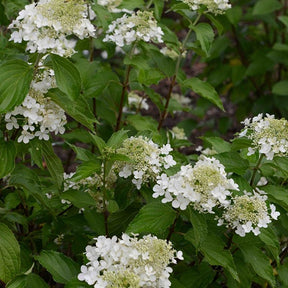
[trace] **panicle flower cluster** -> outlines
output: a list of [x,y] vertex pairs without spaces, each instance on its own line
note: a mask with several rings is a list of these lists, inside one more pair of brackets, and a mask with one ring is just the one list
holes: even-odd
[[47,93],[50,88],[56,87],[56,83],[53,70],[44,68],[45,69],[40,69],[31,83],[29,92],[21,105],[15,107],[14,110],[5,114],[6,128],[9,130],[21,128],[21,134],[16,141],[27,144],[31,140],[36,137],[40,140],[49,140],[49,132],[64,134],[65,130],[64,126],[66,123],[66,118],[64,110],[60,107],[48,97],[45,97],[44,94]]
[[276,209],[276,207],[272,204],[267,204],[267,196],[261,191],[257,191],[263,193],[261,194],[256,192],[250,193],[244,191],[244,195],[236,196],[232,199],[231,204],[225,208],[222,217],[218,221],[218,226],[225,225],[234,229],[235,229],[235,233],[243,237],[244,237],[246,233],[253,232],[256,236],[260,234],[260,228],[267,228],[267,226],[271,221],[273,219],[277,220],[277,219],[280,214]]
[[163,145],[161,148],[155,143],[151,140],[147,138],[142,136],[136,137],[131,137],[123,141],[122,148],[117,149],[117,153],[123,154],[129,157],[131,161],[129,162],[121,162],[117,163],[120,178],[121,177],[128,178],[129,176],[133,177],[132,183],[136,185],[137,189],[140,189],[142,184],[150,181],[151,180],[156,180],[156,177],[161,173],[163,169],[167,169],[175,165],[176,163],[171,155],[169,154],[172,150],[170,144]]
[[41,0],[37,3],[33,3],[25,6],[16,19],[9,26],[9,28],[15,30],[11,35],[10,41],[11,40],[17,43],[27,42],[26,50],[32,53],[52,53],[68,57],[75,53],[74,48],[76,44],[75,40],[66,38],[67,36],[74,35],[81,39],[83,39],[94,35],[95,29],[94,27],[88,18],[88,14],[92,20],[95,16],[95,13],[81,0]]
[[229,0],[180,0],[189,6],[193,11],[197,10],[201,8],[201,6],[205,6],[207,8],[208,12],[212,13],[216,15],[218,14],[222,14],[227,10],[231,8],[231,4],[229,4]]
[[117,46],[122,47],[125,45],[129,45],[136,41],[140,41],[161,43],[163,42],[162,37],[164,34],[161,28],[157,24],[152,12],[139,10],[128,17],[125,13],[121,18],[117,19],[110,24],[106,33],[106,35],[103,41],[106,42],[110,41],[115,43]]
[[245,126],[243,130],[239,135],[241,137],[245,136],[252,140],[252,145],[254,146],[248,148],[248,155],[252,155],[258,150],[260,154],[264,154],[268,160],[273,160],[274,156],[278,156],[282,157],[288,155],[288,121],[284,119],[275,119],[273,115],[266,114],[264,117],[262,113],[257,116],[252,118],[253,119],[247,118],[242,122]]
[[[84,193],[88,193],[92,196],[95,201],[97,211],[101,213],[102,212],[103,212],[104,207],[103,200],[104,202],[103,196],[103,192],[101,192],[103,188],[103,179],[102,175],[95,174],[91,176],[81,179],[76,182],[71,179],[75,174],[76,173],[72,173],[68,174],[64,173],[64,192],[70,189],[83,191]],[[108,176],[109,177],[105,177],[105,188],[108,189],[112,189],[117,179],[117,177],[115,173],[111,170]],[[108,205],[108,201],[105,201],[106,205]]]
[[173,269],[167,266],[172,263],[176,264],[176,258],[183,260],[182,253],[173,249],[171,242],[167,243],[165,240],[159,239],[155,236],[147,235],[140,239],[123,234],[119,240],[116,236],[109,238],[102,236],[95,238],[96,241],[95,246],[86,246],[86,256],[89,262],[81,267],[81,272],[78,276],[79,281],[86,281],[89,285],[93,285],[98,288],[122,288],[126,287],[137,288],[166,288],[170,286],[169,276]]
[[228,198],[231,194],[230,190],[238,190],[238,186],[232,179],[228,179],[225,171],[225,167],[216,159],[213,156],[212,158],[202,157],[202,159],[198,160],[193,168],[190,164],[182,166],[180,171],[174,175],[170,176],[163,174],[157,177],[157,183],[153,188],[153,197],[157,198],[160,196],[165,198],[161,199],[163,203],[172,202],[172,206],[175,208],[179,208],[184,211],[191,203],[195,209],[203,213],[214,213],[213,208],[219,206],[224,207],[230,204]]

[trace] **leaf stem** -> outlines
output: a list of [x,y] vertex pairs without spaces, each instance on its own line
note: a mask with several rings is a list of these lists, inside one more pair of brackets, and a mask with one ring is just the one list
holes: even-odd
[[261,165],[261,163],[264,157],[264,153],[263,155],[262,153],[256,165],[253,169],[254,170],[250,181],[250,185],[252,188],[255,180],[256,174],[259,169]]
[[[178,56],[174,74],[170,82],[170,84],[168,94],[166,98],[166,101],[164,109],[160,116],[159,123],[157,128],[158,132],[161,128],[165,119],[166,119],[168,112],[169,103],[170,101],[173,89],[176,85],[176,81],[179,70],[183,52],[187,49],[185,47],[192,31],[192,28],[190,28],[186,35],[186,36],[182,44],[182,48],[180,50],[179,56]],[[201,16],[201,14],[198,14],[197,18],[195,20],[192,25],[193,26],[195,26],[199,20]]]

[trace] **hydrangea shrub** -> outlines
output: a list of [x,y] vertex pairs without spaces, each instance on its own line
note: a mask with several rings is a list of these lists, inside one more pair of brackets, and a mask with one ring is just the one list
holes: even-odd
[[[287,226],[288,132],[287,121],[280,111],[270,111],[269,107],[254,115],[244,115],[231,135],[221,135],[221,126],[213,127],[200,116],[223,115],[231,108],[228,95],[229,89],[234,89],[235,77],[243,73],[257,86],[251,66],[245,73],[240,69],[231,73],[231,83],[225,82],[221,71],[214,77],[203,77],[193,68],[205,66],[205,70],[212,69],[209,63],[227,58],[218,47],[225,47],[225,39],[232,39],[239,45],[235,27],[242,7],[227,0],[173,0],[169,1],[119,0],[41,0],[31,1],[0,2],[1,23],[0,48],[0,188],[0,287],[58,287],[75,288],[79,287],[112,288],[287,287]],[[249,1],[255,15],[276,15],[283,25],[287,25],[287,16],[277,14],[282,2],[276,1]],[[280,76],[285,73],[285,61],[277,68]],[[214,86],[222,81],[227,89],[217,91]],[[279,83],[268,89],[279,92]],[[280,50],[286,52],[287,43],[281,43]],[[237,66],[240,62],[234,58],[231,65]],[[203,127],[206,132],[195,138]],[[285,35],[280,38],[285,42]]]

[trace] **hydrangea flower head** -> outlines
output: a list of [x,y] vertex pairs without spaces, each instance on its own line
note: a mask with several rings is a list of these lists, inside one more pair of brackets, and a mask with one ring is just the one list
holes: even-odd
[[268,160],[272,160],[274,156],[278,156],[282,157],[288,155],[288,121],[284,119],[275,119],[273,115],[269,115],[263,116],[263,114],[259,114],[259,115],[250,119],[249,118],[242,122],[245,126],[243,130],[239,135],[241,137],[245,136],[252,140],[252,147],[249,148],[248,155],[252,155],[258,150],[260,154],[264,154]]
[[246,233],[253,232],[256,236],[260,234],[260,228],[267,228],[267,226],[271,221],[271,219],[277,219],[280,214],[281,213],[277,212],[275,207],[272,203],[268,206],[266,202],[267,196],[263,194],[258,193],[254,191],[253,195],[244,191],[244,195],[234,197],[230,205],[226,207],[224,212],[222,218],[219,219],[218,224],[219,226],[224,224],[228,227],[235,229],[235,233],[243,237],[244,237]]
[[193,11],[197,10],[201,8],[201,6],[205,6],[207,8],[208,12],[216,15],[219,14],[223,14],[226,10],[231,8],[231,4],[229,4],[229,0],[180,0],[189,6]]
[[95,246],[86,246],[86,256],[89,262],[81,267],[81,272],[78,276],[78,280],[85,281],[90,285],[99,288],[113,287],[154,288],[161,288],[170,287],[169,276],[173,269],[167,266],[172,263],[176,264],[176,258],[183,260],[182,252],[174,250],[171,243],[153,236],[147,235],[140,239],[123,234],[119,240],[116,236],[109,238],[100,235],[96,240]]
[[152,180],[156,180],[157,175],[159,175],[163,169],[167,169],[175,165],[176,163],[171,155],[169,154],[172,150],[170,144],[167,144],[160,147],[155,143],[151,140],[147,138],[142,136],[136,137],[131,137],[123,141],[122,148],[117,149],[117,153],[124,154],[130,158],[131,162],[121,162],[117,164],[119,172],[120,177],[128,178],[129,176],[133,176],[132,183],[136,185],[137,189],[140,189],[142,184],[149,182],[152,178]]
[[153,13],[148,11],[138,11],[129,16],[125,14],[120,18],[117,19],[110,24],[107,32],[105,37],[102,41],[106,42],[110,41],[115,43],[117,46],[122,47],[125,45],[129,45],[137,41],[152,42],[161,43],[163,42],[162,37],[164,33],[163,33],[162,29],[158,26],[156,21],[153,16]]
[[8,27],[15,30],[11,35],[10,39],[16,43],[27,42],[27,46],[26,50],[32,53],[53,53],[62,56],[70,56],[75,53],[74,49],[76,42],[72,39],[67,39],[67,36],[74,35],[81,39],[94,36],[95,29],[88,18],[88,14],[93,18],[96,14],[90,9],[88,13],[88,8],[84,1],[72,0],[40,0],[37,4],[35,3],[25,6],[24,10],[20,11],[19,16]]
[[171,202],[174,208],[179,208],[184,211],[188,205],[192,204],[194,208],[200,212],[209,213],[214,213],[213,208],[217,206],[226,206],[230,203],[227,197],[231,195],[230,190],[238,190],[238,186],[232,179],[228,179],[225,171],[225,167],[216,159],[212,157],[212,158],[203,157],[196,163],[194,167],[190,165],[182,166],[180,171],[174,175],[168,177],[167,175],[163,174],[157,178],[157,183],[153,188],[154,193],[152,197],[156,198],[163,195],[162,203]]
[[14,110],[5,114],[6,128],[9,130],[21,128],[21,134],[17,140],[18,142],[22,142],[26,144],[31,140],[36,137],[40,140],[49,140],[49,132],[53,132],[56,134],[63,134],[65,130],[64,126],[67,122],[64,110],[49,98],[43,95],[51,88],[56,87],[56,83],[53,70],[44,68],[45,69],[40,69],[31,83],[29,92],[21,105],[15,107]]

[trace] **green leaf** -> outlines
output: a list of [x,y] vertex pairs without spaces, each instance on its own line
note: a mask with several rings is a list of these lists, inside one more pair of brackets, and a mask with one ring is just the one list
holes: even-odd
[[153,1],[154,3],[155,18],[158,20],[162,19],[161,18],[162,13],[163,11],[164,5],[164,1],[162,0],[155,0]]
[[107,142],[107,144],[109,147],[116,148],[120,147],[123,141],[128,138],[127,133],[129,131],[125,130],[119,130],[121,131],[114,132],[111,136]]
[[202,263],[193,267],[189,267],[189,270],[186,271],[182,273],[180,277],[181,283],[184,283],[183,287],[188,288],[206,288],[213,280],[216,273],[212,270],[211,266],[207,263],[203,262]]
[[94,126],[93,124],[97,121],[96,120],[87,102],[83,97],[79,95],[77,99],[72,100],[66,96],[67,95],[57,88],[52,88],[54,89],[50,89],[46,95],[49,97],[59,105],[68,114],[77,121],[91,130],[94,130]]
[[75,174],[71,179],[71,180],[76,182],[80,180],[88,177],[91,176],[96,173],[100,173],[101,169],[101,162],[98,160],[89,160],[82,163],[78,166]]
[[58,189],[61,189],[63,180],[64,168],[63,170],[62,162],[58,156],[56,155],[52,146],[51,142],[47,141],[41,141],[41,150],[45,161],[49,172],[52,178],[57,185]]
[[212,144],[212,148],[219,153],[228,152],[231,150],[231,144],[223,139],[219,137],[202,137],[200,138],[204,140],[204,142],[208,142],[211,146]]
[[[203,240],[205,240],[208,234],[208,228],[205,216],[196,212],[190,207],[188,207],[189,211],[190,219],[190,221],[193,227],[193,233],[195,240],[195,248],[198,249]],[[186,232],[189,233],[189,232],[190,231]]]
[[270,227],[263,229],[261,229],[261,233],[259,234],[259,238],[265,243],[267,248],[271,253],[276,261],[279,263],[280,246],[277,235],[276,234],[274,230]]
[[275,280],[274,278],[272,266],[270,264],[270,259],[265,255],[261,249],[255,246],[250,244],[246,245],[240,245],[240,249],[244,257],[246,262],[250,264],[255,272],[261,277],[269,282],[273,288],[275,285]]
[[249,162],[247,159],[243,159],[237,152],[226,152],[219,154],[213,156],[217,159],[225,166],[225,170],[227,173],[232,172],[233,172],[239,175],[243,175],[249,168]]
[[238,25],[239,22],[242,16],[242,8],[238,6],[236,6],[232,7],[233,8],[227,10],[225,14],[225,15],[228,19],[231,24],[235,26]]
[[198,78],[195,77],[187,79],[183,82],[183,86],[189,88],[196,93],[213,103],[219,108],[224,111],[224,108],[220,98],[218,94],[212,85],[207,82],[201,80]]
[[[232,255],[229,250],[225,249],[226,244],[224,242],[219,236],[214,233],[210,232],[205,239],[202,239],[199,249],[203,254],[205,256],[204,260],[205,260],[211,265],[219,265],[223,267],[228,270],[231,275],[235,280],[239,281],[239,279],[235,265]],[[188,234],[185,238],[193,244],[193,238],[195,239],[195,237],[190,238],[193,236]]]
[[279,266],[277,270],[279,277],[280,281],[285,285],[282,287],[287,287],[288,285],[288,261],[285,261],[284,264]]
[[70,258],[69,258],[63,254],[55,251],[48,251],[42,250],[41,254],[39,256],[35,256],[35,259],[39,261],[42,266],[45,267],[52,276],[55,282],[65,284],[77,276],[80,270],[80,265],[75,262]]
[[191,26],[191,28],[195,31],[197,39],[200,43],[202,49],[208,57],[208,55],[214,39],[214,32],[211,26],[207,23],[201,23],[196,26]]
[[282,4],[279,1],[275,0],[259,0],[254,7],[253,11],[253,15],[262,15],[271,13],[282,8]]
[[16,277],[18,278],[13,279],[13,281],[8,284],[7,288],[49,288],[48,284],[39,276],[33,273],[31,273],[27,275],[23,275]]
[[94,205],[95,207],[95,200],[91,197],[89,193],[83,191],[71,189],[62,193],[61,194],[61,198],[70,201],[75,207],[82,208],[88,208]]
[[9,141],[7,142],[2,139],[0,139],[0,164],[1,162],[0,169],[0,178],[1,178],[7,175],[12,172],[15,166],[15,162],[16,152],[15,143],[11,141]]
[[2,113],[13,110],[14,107],[21,104],[28,93],[33,76],[33,66],[29,65],[25,62],[21,60],[12,60],[6,62],[0,66],[0,113]]
[[172,225],[174,220],[176,216],[176,212],[172,209],[171,205],[167,205],[160,203],[156,202],[152,202],[142,207],[137,215],[132,221],[127,228],[126,233],[140,233],[144,232],[158,235],[163,233],[171,225]]
[[278,18],[286,27],[287,29],[288,27],[288,16],[278,16]]
[[104,140],[100,137],[94,134],[90,133],[91,138],[94,144],[95,145],[96,145],[99,150],[100,154],[102,154],[105,147],[107,146]]
[[[216,28],[220,36],[222,33],[224,28],[223,27],[223,26],[220,21],[218,21],[215,17],[210,14],[207,13],[206,16],[212,23]],[[230,10],[232,9],[227,9]],[[214,39],[214,36],[213,37]],[[213,39],[212,40],[213,42]]]
[[283,81],[278,82],[273,85],[272,89],[272,93],[275,94],[283,96],[288,96],[288,82],[287,80],[283,80]]
[[144,117],[140,115],[136,114],[137,115],[129,115],[127,118],[127,122],[134,127],[139,131],[149,130],[150,131],[156,131],[157,129],[158,123],[156,120],[149,116]]
[[281,187],[274,185],[269,185],[269,184],[261,188],[261,190],[263,190],[268,194],[268,198],[273,202],[280,205],[281,206],[287,211],[288,211],[288,195],[287,190]]
[[81,81],[80,74],[76,67],[67,59],[51,53],[51,57],[53,69],[55,73],[55,76],[58,88],[68,96],[71,100],[75,100],[80,96],[81,86]]
[[0,280],[6,283],[15,277],[19,272],[21,265],[20,252],[20,248],[18,243],[14,235],[10,229],[4,224],[0,222],[0,260],[1,258],[0,265]]
[[[76,158],[82,161],[87,161],[95,159],[96,161],[97,157],[97,156],[90,151],[84,148],[73,145],[69,143],[67,143],[73,150],[76,154]],[[79,139],[81,139],[80,137]]]
[[85,282],[81,281],[77,279],[77,280],[68,281],[70,282],[66,284],[65,287],[66,288],[90,288],[92,287]]

